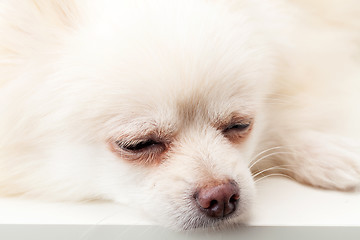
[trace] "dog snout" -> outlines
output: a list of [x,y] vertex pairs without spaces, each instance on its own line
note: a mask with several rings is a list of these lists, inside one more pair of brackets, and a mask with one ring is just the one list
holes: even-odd
[[225,183],[221,183],[216,185],[208,186],[199,189],[194,196],[195,196],[196,202],[201,211],[205,213],[208,217],[217,218],[223,218],[228,216],[233,213],[236,209],[238,204],[240,195],[239,194],[239,188],[235,183],[231,182],[227,182]]

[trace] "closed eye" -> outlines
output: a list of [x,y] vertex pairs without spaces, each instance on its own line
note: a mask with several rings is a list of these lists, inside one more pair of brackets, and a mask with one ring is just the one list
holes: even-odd
[[222,134],[230,141],[235,144],[238,144],[242,142],[246,139],[249,134],[251,130],[253,125],[252,123],[253,123],[251,119],[247,119],[249,120],[244,120],[240,122],[236,123],[229,124],[229,125],[222,129]]
[[236,131],[243,131],[247,130],[250,126],[251,123],[249,122],[247,123],[241,123],[233,124],[225,128],[223,131],[225,133],[229,131],[235,130]]
[[120,148],[127,151],[133,152],[150,151],[156,149],[163,149],[165,148],[165,144],[161,142],[150,139],[142,141],[136,143],[132,143],[126,142],[116,141],[116,143],[118,146]]
[[110,150],[116,154],[122,159],[135,164],[147,165],[151,165],[158,164],[162,162],[166,156],[165,153],[169,147],[169,143],[164,141],[156,140],[151,138],[143,140],[121,140],[113,141],[109,142]]

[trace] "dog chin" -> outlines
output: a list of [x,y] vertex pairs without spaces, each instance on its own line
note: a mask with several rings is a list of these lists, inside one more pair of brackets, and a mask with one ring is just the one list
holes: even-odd
[[[158,222],[162,220],[157,215],[157,218],[153,220],[161,225],[176,231],[182,230],[189,231],[194,231],[206,229],[207,230],[222,230],[234,228],[240,226],[244,226],[246,222],[250,219],[250,206],[244,206],[243,209],[240,209],[234,213],[226,217],[220,218],[211,218],[205,215],[195,207],[190,207],[180,213],[178,212],[179,210],[177,209],[176,213],[169,214],[168,216],[164,216],[164,222]],[[164,213],[161,214],[164,215]]]

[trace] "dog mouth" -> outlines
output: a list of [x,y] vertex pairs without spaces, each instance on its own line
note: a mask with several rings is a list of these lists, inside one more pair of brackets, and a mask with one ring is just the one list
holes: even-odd
[[225,229],[232,226],[239,224],[241,223],[237,220],[240,215],[239,211],[236,211],[223,217],[210,217],[205,214],[201,211],[197,211],[196,213],[191,216],[187,216],[184,220],[184,216],[177,218],[177,224],[181,224],[177,226],[179,227],[183,230],[188,231],[192,231],[204,229],[215,229],[213,230]]

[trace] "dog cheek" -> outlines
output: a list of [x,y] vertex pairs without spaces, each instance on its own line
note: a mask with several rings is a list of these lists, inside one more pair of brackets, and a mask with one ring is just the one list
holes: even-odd
[[146,177],[140,185],[142,193],[137,195],[142,199],[134,199],[135,202],[140,202],[141,205],[153,221],[171,228],[176,229],[182,228],[180,220],[187,220],[192,218],[192,215],[196,215],[196,209],[193,208],[192,189],[193,189],[192,184],[187,181],[189,173],[180,168],[175,168],[170,164],[166,164],[166,166],[162,165],[157,167],[156,169],[152,168]]

